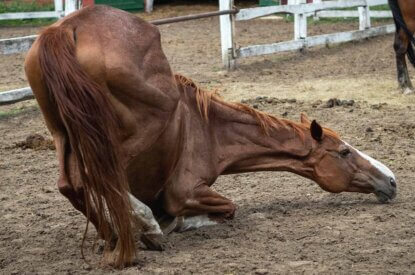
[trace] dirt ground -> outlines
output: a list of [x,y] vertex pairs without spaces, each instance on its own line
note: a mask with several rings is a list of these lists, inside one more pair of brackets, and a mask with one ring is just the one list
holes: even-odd
[[[300,53],[279,54],[240,60],[236,71],[226,72],[221,67],[218,18],[197,21],[161,26],[161,31],[164,50],[174,70],[191,77],[203,86],[219,90],[225,99],[244,102],[269,113],[298,120],[300,112],[304,112],[324,125],[338,131],[344,140],[386,164],[395,172],[398,182],[398,197],[390,204],[379,204],[373,195],[344,193],[335,195],[323,191],[310,181],[288,173],[253,173],[220,177],[214,186],[219,192],[233,200],[238,206],[235,219],[219,225],[182,233],[172,233],[166,237],[167,247],[164,252],[138,251],[139,264],[121,271],[107,270],[89,266],[80,256],[80,246],[86,220],[59,193],[56,187],[58,172],[55,153],[47,144],[39,150],[14,146],[31,135],[42,135],[48,139],[49,135],[34,100],[0,107],[0,274],[97,274],[108,273],[121,274],[154,273],[183,274],[191,273],[202,274],[351,274],[415,274],[415,95],[405,96],[398,92],[395,76],[395,66],[392,48],[393,35],[389,35],[358,42],[313,49]],[[236,24],[238,46],[286,40],[292,37],[292,22],[259,19]],[[24,55],[0,56],[0,91],[27,86],[22,67]],[[174,7],[160,6],[148,19],[217,9],[213,4]],[[309,34],[325,33],[356,29],[358,22],[328,23],[321,22],[309,25]],[[33,34],[37,28],[0,28],[0,38]],[[90,230],[85,251],[89,260],[95,262],[100,258],[99,250],[90,251],[95,232]],[[329,109],[325,103],[331,98],[356,101],[352,106],[335,106]]]

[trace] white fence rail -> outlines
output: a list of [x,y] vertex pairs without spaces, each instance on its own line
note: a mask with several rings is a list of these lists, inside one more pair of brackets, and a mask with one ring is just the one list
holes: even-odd
[[[253,8],[240,10],[236,15],[220,15],[220,22],[222,58],[224,66],[228,68],[234,67],[236,59],[245,57],[276,53],[286,51],[291,51],[319,45],[330,44],[352,41],[375,36],[394,32],[396,26],[392,25],[388,25],[372,28],[370,18],[373,17],[391,17],[390,11],[370,11],[370,6],[382,5],[387,4],[387,0],[349,0],[327,1],[321,2],[317,0],[312,4],[305,4],[305,0],[290,0],[290,5]],[[273,14],[275,13],[294,14],[294,40],[262,45],[254,45],[240,48],[236,48],[234,40],[234,25],[235,21],[248,20]],[[322,35],[307,37],[307,16],[322,17],[359,17],[359,30],[353,31]],[[11,54],[27,51],[37,36],[18,37],[17,38],[0,40],[0,54]],[[18,101],[32,96],[30,88],[23,88],[21,89],[4,92],[0,92],[0,104]],[[77,8],[78,0],[65,0],[65,10],[64,14],[68,14]],[[233,0],[219,0],[220,10],[228,10],[233,8]],[[357,11],[349,10],[330,10],[341,8],[351,8],[358,7]],[[58,2],[63,3],[59,0],[55,0],[55,4]]]
[[[316,11],[313,16],[316,20],[317,19],[321,17],[328,18],[342,18],[359,17],[360,15],[358,10],[324,10],[322,11]],[[392,18],[393,16],[391,11],[379,10],[369,10],[370,17],[373,18]],[[379,2],[370,2],[369,1],[368,6],[372,6],[376,4],[379,4]],[[315,0],[312,2],[316,3],[320,3],[323,1],[321,0]]]
[[[386,5],[388,0],[354,0],[318,1],[306,5],[305,0],[290,0],[289,5],[265,7],[242,9],[235,15],[225,15],[221,16],[221,25],[222,59],[224,65],[227,69],[234,67],[236,59],[244,57],[275,53],[285,51],[290,51],[320,45],[345,42],[391,33],[395,31],[394,25],[388,25],[380,27],[371,28],[371,17],[392,17],[390,11],[370,11],[370,6]],[[294,40],[264,45],[256,45],[240,48],[236,48],[234,40],[234,22],[253,19],[277,13],[288,14],[294,14]],[[323,35],[307,37],[307,17],[312,15],[318,17],[359,17],[359,30]],[[220,0],[220,9],[226,9],[233,6],[233,0]],[[358,11],[338,10],[331,9],[349,8],[353,8],[356,7]]]
[[260,55],[270,54],[278,52],[299,50],[304,48],[317,46],[318,45],[328,45],[336,43],[342,43],[376,36],[380,33],[389,33],[394,32],[396,26],[392,25],[386,25],[384,26],[371,28],[366,31],[354,31],[331,34],[321,35],[308,37],[301,39],[290,41],[286,41],[277,43],[262,45],[257,45],[245,47],[241,48],[237,50],[238,57],[247,57],[251,56]]
[[20,101],[25,99],[29,99],[34,98],[34,96],[30,87],[26,87],[26,88],[17,89],[4,92],[0,92],[0,105],[4,104],[8,104]]
[[[348,10],[329,10],[327,11],[322,11],[316,12],[316,16],[318,17],[331,18],[348,18],[359,17],[359,13],[358,11]],[[370,10],[369,12],[370,18],[392,18],[393,16],[391,11],[376,11]]]
[[[0,20],[15,19],[51,18],[59,18],[67,15],[79,8],[80,0],[65,0],[65,7],[62,0],[54,0],[55,7],[55,11],[35,12],[4,13],[0,13]],[[38,35],[29,36],[6,39],[0,39],[0,54],[6,55],[11,54],[20,53],[28,51]],[[30,87],[18,89],[4,92],[0,92],[0,105],[16,102],[28,98],[34,98]]]
[[0,54],[6,55],[11,54],[19,53],[28,51],[35,40],[37,36],[38,35],[33,35],[29,36],[21,37],[5,39],[0,39]]
[[63,11],[59,10],[54,10],[56,11],[50,11],[30,12],[22,12],[8,13],[4,13],[0,14],[0,20],[24,19],[45,18],[58,18],[62,16],[63,15]]

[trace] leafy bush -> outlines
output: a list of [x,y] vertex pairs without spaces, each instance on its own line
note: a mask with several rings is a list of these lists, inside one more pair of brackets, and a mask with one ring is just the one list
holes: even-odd
[[0,13],[20,12],[41,11],[53,11],[54,7],[53,3],[51,4],[40,4],[33,0],[32,1],[12,0],[10,1],[0,1]]
[[[14,0],[4,1],[0,0],[0,13],[26,12],[41,11],[54,11],[54,3],[47,3],[41,4],[34,0],[25,1],[19,0]],[[57,20],[55,19],[24,19],[22,20],[0,20],[0,26],[38,26],[47,25]]]

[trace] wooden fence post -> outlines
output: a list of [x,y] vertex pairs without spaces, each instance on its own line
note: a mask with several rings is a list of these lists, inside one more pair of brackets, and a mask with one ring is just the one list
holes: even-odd
[[58,17],[62,17],[64,16],[63,7],[63,1],[61,0],[54,0],[54,3],[55,11]]
[[66,16],[73,12],[77,10],[77,0],[65,0],[65,14],[64,12],[65,16]]
[[[295,14],[294,15],[294,40],[303,39],[307,37],[307,14],[303,13],[297,13]],[[306,2],[306,0],[294,0],[296,1],[291,1],[298,5],[301,4],[305,4]]]
[[[226,15],[220,15],[220,24],[221,44],[222,58],[223,64],[227,70],[235,68],[235,49],[233,40],[234,30],[234,15],[232,14]],[[220,10],[229,10],[233,9],[233,0],[219,0],[219,6]]]
[[[320,20],[320,17],[319,17],[317,12],[314,12],[313,19],[313,20],[317,21]],[[323,1],[321,0],[314,0],[313,3],[317,3],[315,4],[320,3]]]
[[155,1],[151,0],[145,0],[145,12],[149,13],[153,11],[153,2]]
[[366,0],[366,6],[360,7],[358,7],[359,19],[359,30],[363,30],[368,29],[371,27],[370,13],[370,9],[369,6]]

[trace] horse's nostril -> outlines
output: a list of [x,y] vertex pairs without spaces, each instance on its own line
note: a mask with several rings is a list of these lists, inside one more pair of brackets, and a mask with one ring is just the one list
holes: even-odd
[[392,187],[396,188],[396,183],[394,179],[392,178],[390,178],[390,183]]

